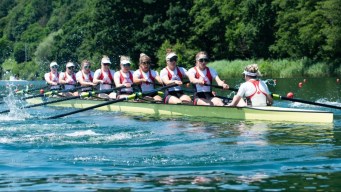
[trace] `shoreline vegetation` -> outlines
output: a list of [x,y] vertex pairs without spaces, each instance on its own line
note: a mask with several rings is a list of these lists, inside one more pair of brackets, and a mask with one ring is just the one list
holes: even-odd
[[266,60],[262,59],[248,60],[238,60],[230,61],[224,60],[216,61],[209,63],[209,66],[213,68],[218,72],[219,76],[227,77],[236,78],[240,77],[245,67],[250,64],[255,63],[259,65],[260,71],[264,77],[275,78],[292,78],[303,77],[310,78],[329,77],[340,76],[341,72],[341,64],[337,68],[333,68],[333,65],[324,62],[320,62],[314,63],[308,59],[304,59],[298,60],[280,59],[282,60]]
[[[301,77],[310,78],[333,77],[340,77],[341,71],[341,65],[339,64],[337,68],[332,67],[337,66],[323,62],[313,62],[306,58],[304,58],[300,60],[281,59],[277,60],[256,59],[244,60],[232,60],[234,61],[223,60],[213,61],[208,64],[208,66],[214,68],[218,72],[219,76],[224,77],[235,78],[239,78],[245,67],[250,64],[254,63],[258,64],[263,77],[274,78],[296,78]],[[26,77],[25,80],[42,80],[44,76],[40,75],[43,74],[47,71],[40,70],[38,65],[32,62],[29,62],[24,65],[20,65],[16,63],[14,59],[10,59],[5,61],[3,67],[8,70],[15,71],[17,75],[20,75],[20,77]],[[11,73],[3,74],[2,80],[10,80],[10,77],[15,75]],[[163,64],[159,64],[156,70],[159,71],[163,68]],[[114,64],[115,70],[118,70],[118,66]],[[97,65],[95,64],[93,70],[97,69]],[[188,68],[186,65],[182,67]]]

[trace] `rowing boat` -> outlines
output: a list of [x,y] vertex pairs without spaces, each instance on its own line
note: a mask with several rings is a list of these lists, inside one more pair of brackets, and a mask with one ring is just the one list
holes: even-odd
[[[148,115],[180,117],[187,117],[200,119],[204,118],[205,119],[216,118],[220,119],[245,120],[249,121],[256,120],[265,121],[288,122],[322,123],[329,123],[333,122],[333,113],[324,111],[276,107],[242,107],[198,106],[188,105],[182,104],[178,105],[174,105],[159,103],[152,103],[142,102],[127,101],[123,102],[120,102],[98,108],[98,110],[109,111],[117,111],[135,115],[148,114]],[[104,102],[100,100],[74,99],[72,100],[64,101],[51,104],[49,106],[61,107],[84,108],[92,106]],[[42,98],[34,98],[26,100],[29,104],[37,104],[43,102]],[[48,97],[50,101],[56,98]]]

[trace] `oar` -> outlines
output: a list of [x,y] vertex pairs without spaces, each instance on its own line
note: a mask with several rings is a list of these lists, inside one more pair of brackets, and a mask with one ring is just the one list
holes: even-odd
[[59,94],[60,93],[71,92],[76,91],[80,89],[90,87],[88,86],[79,86],[81,87],[76,87],[72,89],[64,90],[55,90],[44,93],[39,94],[25,97],[22,97],[21,100],[25,100],[38,97],[46,97]]
[[165,86],[154,90],[149,92],[143,93],[135,93],[130,95],[126,98],[122,98],[117,100],[108,101],[103,103],[88,107],[74,111],[67,113],[54,116],[46,118],[47,119],[54,119],[58,118],[63,117],[81,112],[93,109],[108,105],[119,102],[127,100],[129,100],[133,99],[137,97],[141,97],[151,95],[159,91],[176,86],[177,86],[177,84],[173,84],[171,85]]
[[51,85],[47,85],[42,87],[32,89],[24,90],[17,91],[14,93],[19,94],[29,93],[33,91],[44,89],[50,86]]
[[[96,94],[103,93],[105,93],[109,90],[103,90],[101,91],[94,91],[85,93],[78,96],[74,96],[61,99],[52,101],[44,102],[37,104],[29,105],[22,107],[19,108],[21,109],[30,108],[34,107],[41,106],[54,103],[70,100],[75,99],[86,97],[89,97]],[[9,110],[3,110],[5,111],[1,111],[0,114],[7,113],[11,111]],[[123,87],[119,87],[112,89],[114,90],[118,89],[125,88],[125,86],[121,86]]]
[[[206,84],[204,84],[204,86],[208,86],[216,88],[223,89],[223,87],[218,85]],[[238,89],[229,87],[228,90],[234,91],[238,92]]]
[[273,98],[277,98],[282,100],[286,100],[290,101],[303,103],[308,104],[320,106],[325,107],[337,109],[341,109],[341,107],[337,106],[331,105],[315,102],[303,100],[299,99],[291,98],[283,96],[276,94],[271,94]]
[[[71,96],[73,97],[62,98],[64,99],[57,100],[46,102],[41,103],[37,104],[29,105],[22,107],[18,108],[20,109],[23,109],[35,107],[49,104],[54,103],[60,102],[63,101],[75,99],[80,98],[80,96]],[[0,114],[7,113],[11,111],[9,110],[3,110],[5,111],[1,111]]]

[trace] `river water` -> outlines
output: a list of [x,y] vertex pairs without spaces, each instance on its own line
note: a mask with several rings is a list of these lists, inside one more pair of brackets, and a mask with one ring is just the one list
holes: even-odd
[[[187,119],[159,118],[141,115],[133,116],[112,112],[101,112],[93,110],[72,115],[66,118],[47,120],[41,118],[72,111],[72,109],[45,107],[37,107],[18,111],[12,104],[21,105],[20,101],[8,97],[5,104],[0,105],[1,111],[11,108],[11,113],[0,115],[0,191],[104,191],[108,190],[131,191],[224,191],[228,190],[251,191],[341,191],[341,110],[331,109],[284,101],[275,101],[275,106],[295,107],[333,111],[335,120],[332,124],[311,124],[275,122],[250,122],[244,121],[204,122],[199,119]],[[326,79],[300,79],[278,79],[276,86],[269,86],[272,92],[284,95],[291,90],[297,98],[334,105],[341,106],[340,85],[334,77]],[[26,85],[42,86],[44,82],[12,82],[0,81],[1,94],[7,95],[9,84],[22,90]],[[229,84],[236,84],[241,80],[231,80]],[[230,92],[219,92],[225,96],[231,96]],[[298,82],[303,82],[302,88],[298,88]]]

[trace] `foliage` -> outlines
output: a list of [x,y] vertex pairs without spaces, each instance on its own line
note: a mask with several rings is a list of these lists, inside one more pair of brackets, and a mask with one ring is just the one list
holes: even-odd
[[[214,0],[210,1],[200,0],[193,1],[183,0],[168,1],[164,0],[151,0],[133,1],[113,0],[104,2],[99,0],[27,0],[23,1],[1,0],[0,5],[0,64],[11,58],[15,59],[21,77],[36,78],[42,78],[40,71],[48,70],[48,63],[55,60],[62,65],[70,60],[79,63],[84,59],[90,60],[95,67],[99,68],[102,55],[108,55],[116,65],[119,61],[119,55],[129,55],[136,64],[141,51],[152,57],[156,68],[162,68],[165,64],[165,49],[172,48],[178,55],[180,64],[188,68],[192,67],[196,52],[202,50],[207,51],[212,61],[222,61],[219,63],[229,63],[229,69],[221,68],[222,64],[212,64],[220,70],[225,71],[230,75],[239,75],[241,66],[250,62],[256,62],[261,66],[263,74],[267,76],[283,77],[307,75],[312,76],[325,76],[321,71],[329,75],[339,75],[339,67],[341,59],[341,0],[286,0]],[[40,69],[39,74],[25,69]],[[232,63],[228,60],[237,60]],[[232,72],[231,68],[237,71]]]

